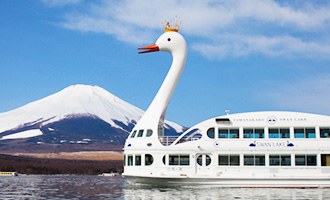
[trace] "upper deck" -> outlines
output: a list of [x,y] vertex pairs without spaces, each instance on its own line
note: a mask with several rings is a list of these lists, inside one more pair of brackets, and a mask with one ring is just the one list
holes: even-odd
[[[302,146],[296,144],[306,142],[306,139],[309,139],[310,147],[317,146],[327,146],[328,142],[322,145],[322,141],[329,141],[325,138],[330,138],[330,117],[322,115],[293,112],[277,112],[254,112],[237,114],[225,115],[209,119],[194,126],[178,137],[169,137],[159,136],[157,140],[160,146],[189,146],[191,142],[201,144],[205,143],[212,144],[216,147],[221,144],[222,147],[228,145],[228,148],[242,148],[243,146],[254,147],[270,147],[274,146],[283,147],[293,147]],[[138,142],[141,144],[145,142],[150,145],[157,146],[155,140],[151,140],[149,130],[139,130],[129,136],[128,141],[135,143]],[[317,139],[322,139],[321,141]]]

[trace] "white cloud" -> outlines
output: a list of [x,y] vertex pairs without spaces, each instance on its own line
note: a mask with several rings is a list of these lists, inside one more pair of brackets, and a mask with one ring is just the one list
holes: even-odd
[[305,77],[305,78],[295,82],[279,82],[267,88],[267,91],[263,91],[258,94],[266,101],[270,103],[274,106],[281,109],[286,110],[296,110],[314,113],[321,113],[326,114],[330,113],[330,92],[330,74],[325,74],[323,75]]
[[[69,16],[67,22],[63,23],[62,22],[62,26],[69,29],[82,31],[85,32],[89,32],[102,33],[107,34],[114,35],[118,40],[130,43],[142,43],[150,38],[148,38],[148,37],[152,38],[150,33],[143,33],[139,30],[135,29],[131,25],[123,26],[122,25],[115,22],[103,19],[99,19],[90,17],[75,17]],[[134,33],[136,34],[131,34]]]
[[[186,36],[199,37],[199,43],[192,44],[195,49],[208,58],[217,59],[232,56],[237,57],[252,54],[262,54],[268,56],[281,56],[285,55],[294,56],[306,55],[310,56],[319,54],[327,58],[330,53],[330,44],[325,43],[319,31],[328,36],[325,32],[329,29],[330,15],[330,4],[320,5],[315,5],[311,3],[302,3],[298,5],[290,5],[291,1],[279,3],[273,0],[235,0],[231,1],[217,0],[197,0],[193,1],[181,0],[156,1],[152,0],[136,0],[104,1],[88,5],[87,12],[75,13],[68,13],[65,21],[60,24],[66,28],[80,31],[101,33],[113,35],[119,40],[131,43],[140,44],[155,39],[153,35],[162,27],[160,23],[166,19],[174,19],[176,15],[183,23],[181,31]],[[314,34],[312,39],[302,36],[307,34]],[[56,0],[47,0],[51,2],[59,2]]]
[[193,49],[200,52],[201,54],[210,59],[221,59],[225,57],[236,57],[245,56],[253,54],[262,54],[271,57],[281,56],[282,57],[308,57],[312,58],[316,57],[321,58],[328,58],[330,55],[330,44],[323,44],[312,41],[303,41],[302,39],[289,36],[280,36],[270,37],[259,35],[250,36],[240,35],[224,35],[219,37],[210,44],[204,43],[194,43],[192,46]]
[[242,0],[238,0],[232,8],[232,11],[237,11],[237,19],[242,18],[252,18],[266,23],[272,22],[279,25],[293,25],[303,29],[317,28],[325,25],[325,23],[328,23],[330,18],[329,5],[323,8],[316,8],[309,4],[304,5],[303,2],[300,8],[294,8],[289,5],[281,5],[275,1],[269,0],[252,0],[246,1]]

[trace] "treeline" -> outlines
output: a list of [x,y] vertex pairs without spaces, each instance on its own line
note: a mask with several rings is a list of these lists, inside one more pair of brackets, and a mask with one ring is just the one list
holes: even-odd
[[0,171],[5,171],[16,172],[24,174],[80,174],[95,175],[100,174],[104,172],[117,172],[121,173],[123,170],[123,161],[92,161],[70,160],[45,159],[16,156],[6,155],[0,154]]

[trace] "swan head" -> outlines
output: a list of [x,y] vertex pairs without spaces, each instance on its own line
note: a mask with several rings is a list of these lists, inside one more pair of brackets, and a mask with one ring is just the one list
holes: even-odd
[[146,50],[138,53],[146,53],[158,51],[166,51],[172,54],[177,51],[186,51],[187,47],[186,42],[183,36],[177,32],[173,31],[169,31],[171,32],[166,32],[159,37],[155,44],[143,47],[137,48],[140,50]]

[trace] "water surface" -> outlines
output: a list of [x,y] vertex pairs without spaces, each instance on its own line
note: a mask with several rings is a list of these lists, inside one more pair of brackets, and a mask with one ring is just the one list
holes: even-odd
[[330,189],[326,188],[306,189],[297,189],[253,188],[225,188],[206,186],[187,186],[171,188],[144,186],[134,186],[130,185],[121,177],[106,177],[96,176],[74,175],[23,175],[16,177],[0,177],[0,199],[125,199],[129,200],[162,199],[166,200],[183,199],[189,200],[226,199],[276,199],[280,200],[285,199],[330,199]]

